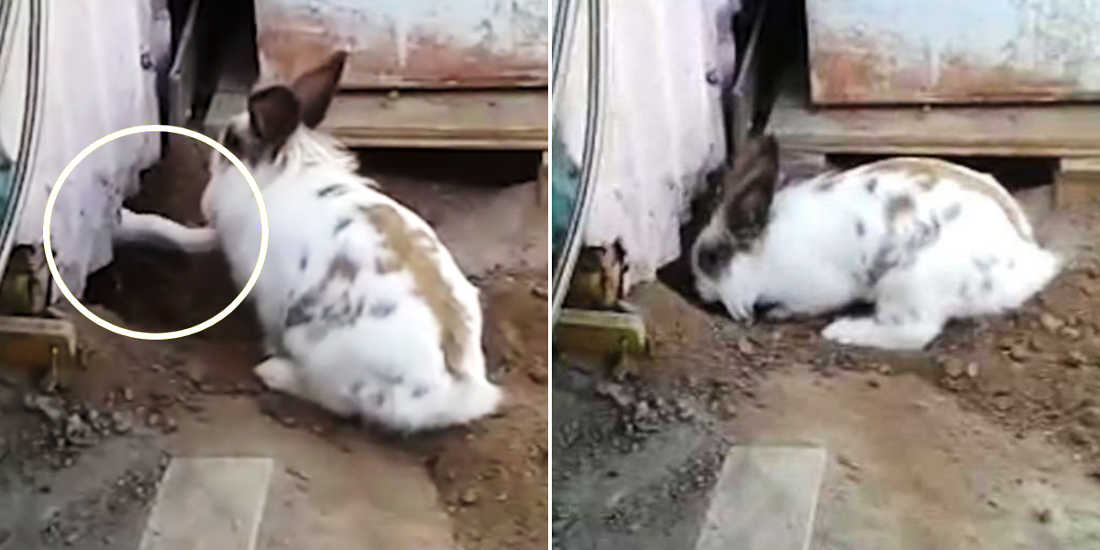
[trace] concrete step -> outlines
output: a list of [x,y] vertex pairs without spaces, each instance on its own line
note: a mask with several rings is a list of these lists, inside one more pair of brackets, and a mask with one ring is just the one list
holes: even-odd
[[732,448],[725,459],[695,550],[809,550],[818,498],[826,463],[826,450],[819,447],[770,447],[738,446]]
[[268,488],[274,467],[274,460],[267,458],[176,458],[169,464],[159,488],[156,500],[141,540],[139,550],[255,550],[257,542],[260,522],[268,494]]

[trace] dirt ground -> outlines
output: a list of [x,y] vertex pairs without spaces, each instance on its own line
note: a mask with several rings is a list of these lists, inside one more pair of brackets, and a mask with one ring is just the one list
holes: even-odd
[[[539,157],[529,155],[386,152],[363,153],[365,172],[378,178],[389,192],[428,218],[482,291],[486,313],[485,342],[491,378],[505,388],[508,403],[498,414],[466,427],[398,439],[351,421],[341,421],[308,404],[262,389],[250,371],[260,357],[257,327],[248,307],[243,307],[220,324],[196,336],[169,342],[141,342],[114,336],[75,315],[85,366],[59,394],[37,394],[13,376],[0,383],[0,550],[73,547],[93,549],[136,548],[160,474],[172,456],[272,456],[278,461],[261,527],[260,549],[376,548],[479,549],[545,548],[547,544],[547,408],[545,207],[535,201],[534,175]],[[100,315],[134,329],[159,330],[179,328],[207,318],[228,303],[233,294],[223,261],[217,254],[189,257],[146,250],[121,249],[114,264],[90,277],[87,300]],[[185,142],[174,141],[164,163],[147,173],[141,195],[131,201],[135,209],[162,212],[184,222],[197,222],[205,154]],[[468,215],[485,220],[489,211],[503,221],[488,232],[464,219]]]
[[630,299],[644,314],[654,346],[653,355],[610,370],[592,359],[555,353],[552,531],[556,549],[692,548],[724,451],[732,444],[808,443],[826,446],[829,456],[811,547],[816,550],[881,549],[1100,549],[1100,202],[1051,214],[1049,186],[1019,193],[1042,240],[1072,258],[1060,278],[1016,315],[951,324],[928,350],[912,353],[889,353],[847,348],[826,342],[817,334],[827,321],[738,326],[723,315],[700,308],[675,280],[639,286]]

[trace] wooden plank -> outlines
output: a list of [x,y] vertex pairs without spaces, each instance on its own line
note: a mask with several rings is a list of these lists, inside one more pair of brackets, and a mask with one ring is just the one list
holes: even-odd
[[732,448],[724,462],[695,550],[809,550],[818,498],[826,463],[826,449],[807,447],[765,447],[740,446]]
[[1064,174],[1086,174],[1092,177],[1100,179],[1100,157],[1073,157],[1060,159],[1059,166],[1059,171]]
[[168,72],[168,124],[182,126],[190,121],[192,114],[191,109],[195,91],[198,68],[198,45],[196,33],[197,15],[200,1],[195,0],[189,8],[179,41],[173,64]]
[[792,71],[785,77],[768,125],[783,147],[802,151],[829,153],[1025,156],[1071,157],[1078,156],[1100,156],[1100,105],[1080,104],[1029,106],[941,107],[931,108],[897,107],[816,108],[809,105],[805,79],[798,76],[798,71]]
[[[396,94],[376,92],[350,92],[337,95],[321,128],[332,134],[350,147],[367,147],[547,150],[548,125],[546,121],[547,95],[545,90],[516,89],[493,91],[421,91]],[[241,112],[247,105],[247,94],[222,90],[213,99],[203,126],[208,135],[217,136],[229,118]]]
[[448,0],[419,0],[415,2],[360,0],[255,0],[258,50],[261,72],[268,78],[291,78],[307,70],[337,49],[351,51],[340,85],[345,89],[542,87],[547,85],[548,31],[548,0],[531,0],[456,2]]
[[1055,207],[1064,208],[1077,204],[1091,202],[1100,199],[1100,157],[1082,157],[1078,158],[1060,158],[1059,167],[1054,179],[1054,187]]
[[546,90],[515,89],[494,91],[422,91],[385,94],[376,92],[342,93],[335,98],[322,127],[352,147],[411,147],[546,150],[548,135],[547,112],[548,100]]
[[732,105],[731,112],[731,141],[732,151],[735,152],[748,136],[753,126],[757,104],[757,96],[759,92],[761,63],[763,52],[762,37],[765,19],[768,14],[768,3],[760,2],[747,46],[743,55],[740,70],[731,92]]
[[818,104],[950,103],[1041,102],[1100,99],[1100,66],[1096,63],[1100,45],[1094,30],[1100,26],[1100,0],[983,0],[977,3],[954,0],[925,0],[918,2],[871,0],[805,0],[813,99]]
[[568,308],[562,308],[554,328],[554,345],[563,349],[604,354],[625,351],[636,353],[644,353],[646,349],[646,330],[644,320],[638,314],[607,311],[584,310]]
[[139,550],[190,550],[207,549],[230,550],[255,550],[260,522],[273,469],[273,460],[265,458],[178,458],[172,461],[164,475],[156,500],[141,541]]

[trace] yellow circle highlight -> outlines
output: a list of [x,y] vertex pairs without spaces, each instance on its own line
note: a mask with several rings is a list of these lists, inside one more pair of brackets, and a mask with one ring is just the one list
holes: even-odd
[[[204,134],[180,127],[169,125],[140,125],[119,130],[102,137],[86,147],[66,166],[57,179],[47,199],[43,221],[43,244],[48,267],[57,285],[67,300],[82,314],[91,321],[103,328],[120,335],[142,340],[169,340],[196,334],[218,323],[230,314],[245,300],[257,281],[262,271],[268,246],[269,232],[266,206],[254,177],[240,159],[218,142]],[[260,248],[257,261],[249,279],[236,297],[224,309],[205,321],[184,329],[167,332],[143,332],[120,327],[101,318],[87,308],[76,298],[60,276],[53,256],[50,227],[53,209],[61,188],[78,165],[91,153],[106,144],[126,136],[149,132],[165,132],[190,137],[211,147],[230,161],[242,175],[250,187],[259,209],[261,229]]]

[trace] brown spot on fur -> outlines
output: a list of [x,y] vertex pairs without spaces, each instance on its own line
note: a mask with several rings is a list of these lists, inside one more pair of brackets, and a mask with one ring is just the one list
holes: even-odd
[[375,260],[375,271],[380,275],[388,274],[396,271],[400,268],[400,264],[393,258],[387,258],[377,257]]
[[354,261],[342,252],[335,255],[331,261],[325,276],[320,283],[322,289],[327,287],[333,280],[340,278],[350,281],[354,280],[360,268],[359,264]]
[[961,189],[981,194],[998,204],[1021,238],[1029,242],[1033,241],[1026,229],[1027,223],[1018,207],[1007,192],[1000,192],[992,186],[999,185],[996,181],[987,181],[968,169],[943,160],[930,158],[912,158],[901,157],[879,161],[866,166],[867,175],[883,173],[902,173],[915,180],[922,190],[930,190],[944,180],[956,183]]
[[820,181],[816,184],[815,189],[820,192],[827,192],[834,188],[841,179],[838,175],[834,174],[822,176]]
[[913,215],[915,211],[915,202],[911,196],[907,195],[899,195],[891,197],[886,203],[885,208],[885,219],[887,227],[895,227],[907,216]]
[[[288,328],[311,323],[319,318],[329,321],[339,318],[339,323],[353,323],[362,312],[363,304],[359,304],[357,308],[352,308],[346,292],[341,296],[341,302],[346,305],[345,310],[334,310],[334,304],[322,302],[328,289],[334,282],[342,280],[349,285],[356,278],[361,266],[341,251],[333,257],[324,276],[315,286],[304,293],[293,303],[289,306],[283,325]],[[320,339],[325,331],[317,329],[310,332],[311,339]],[[318,312],[317,307],[326,308]]]
[[392,255],[392,265],[408,270],[412,276],[416,293],[424,298],[440,324],[441,330],[442,349],[446,368],[455,378],[462,378],[466,375],[458,367],[471,333],[466,316],[451,287],[441,274],[433,257],[437,254],[436,244],[425,231],[409,227],[394,207],[386,205],[375,205],[362,208],[369,221],[383,237],[383,245]]

